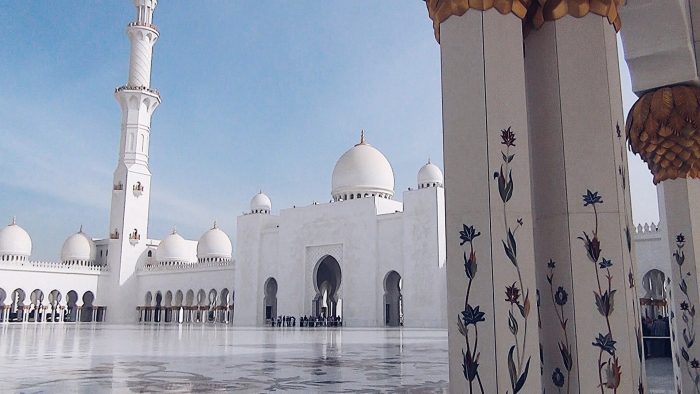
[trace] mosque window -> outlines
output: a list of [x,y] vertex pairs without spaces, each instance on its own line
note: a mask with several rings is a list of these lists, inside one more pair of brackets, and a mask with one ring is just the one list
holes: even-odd
[[147,254],[147,255],[149,258],[152,257],[152,250],[149,250]]

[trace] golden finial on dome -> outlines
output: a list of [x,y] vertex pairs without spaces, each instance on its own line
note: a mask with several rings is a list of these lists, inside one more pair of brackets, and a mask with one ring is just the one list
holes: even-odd
[[83,233],[83,226],[81,223],[79,230],[78,234],[79,233]]
[[212,229],[216,229],[218,228],[217,226],[217,222],[218,221],[214,220]]
[[177,234],[176,226],[174,225],[172,229],[171,234]]
[[16,225],[16,216],[14,216],[13,215],[12,220],[10,225]]

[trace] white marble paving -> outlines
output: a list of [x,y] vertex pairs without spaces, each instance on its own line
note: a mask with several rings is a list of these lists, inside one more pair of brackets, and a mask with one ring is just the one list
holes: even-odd
[[447,330],[382,329],[365,329],[235,328],[220,326],[167,326],[71,325],[11,325],[0,325],[0,392],[165,392],[208,392],[212,391],[261,392],[447,392]]

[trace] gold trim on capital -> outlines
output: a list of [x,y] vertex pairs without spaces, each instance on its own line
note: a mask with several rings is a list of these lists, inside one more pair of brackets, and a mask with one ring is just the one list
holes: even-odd
[[429,16],[433,23],[436,40],[440,42],[440,24],[444,22],[451,16],[462,16],[470,9],[485,11],[495,7],[502,14],[514,13],[519,19],[525,19],[530,4],[532,0],[425,0],[428,10]]
[[633,152],[639,155],[647,164],[654,177],[655,184],[668,179],[687,178],[700,178],[700,87],[678,85],[669,87],[664,87],[645,93],[633,106],[628,116],[626,127],[628,142]]
[[446,21],[450,16],[462,16],[470,9],[484,11],[494,8],[502,14],[512,13],[523,21],[524,27],[539,29],[547,21],[553,21],[568,15],[579,18],[583,17],[590,13],[596,14],[607,18],[618,32],[622,26],[618,10],[620,6],[625,4],[625,0],[425,0],[430,18],[432,20],[436,39],[440,42],[440,24]]

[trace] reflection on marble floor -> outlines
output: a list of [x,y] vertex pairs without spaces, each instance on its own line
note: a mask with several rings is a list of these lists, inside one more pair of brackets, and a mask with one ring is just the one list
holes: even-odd
[[155,326],[65,325],[11,325],[0,325],[0,391],[30,392],[162,392],[205,392],[216,391],[261,392],[277,391],[292,392],[447,392],[447,330],[348,329],[238,328],[207,326]]

